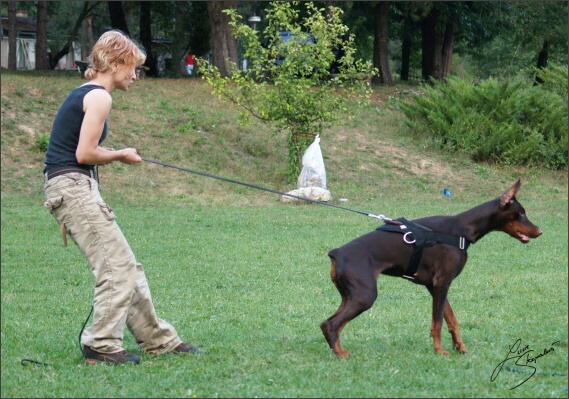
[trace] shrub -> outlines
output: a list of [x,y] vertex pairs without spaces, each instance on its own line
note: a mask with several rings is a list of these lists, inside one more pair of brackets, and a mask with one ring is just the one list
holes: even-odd
[[415,133],[430,138],[436,147],[449,151],[462,153],[475,161],[487,161],[515,165],[542,166],[552,169],[567,169],[567,133],[568,127],[567,86],[567,70],[560,67],[536,71],[545,83],[537,85],[519,78],[502,81],[491,78],[476,84],[472,81],[450,76],[445,83],[432,80],[430,85],[423,85],[423,95],[411,95],[409,100],[400,104],[401,109],[408,119],[407,123]]
[[[244,125],[251,123],[251,116],[271,126],[272,134],[288,129],[289,168],[287,174],[291,182],[295,181],[300,171],[299,158],[313,138],[325,129],[353,116],[345,111],[350,103],[368,104],[372,92],[366,80],[378,72],[370,62],[355,59],[354,35],[348,33],[348,27],[341,22],[342,9],[335,7],[319,8],[311,2],[302,2],[306,12],[306,17],[300,17],[297,8],[300,2],[271,2],[266,18],[267,26],[261,34],[241,21],[235,10],[224,10],[231,18],[233,32],[244,48],[244,55],[248,60],[248,70],[241,70],[232,62],[230,76],[223,77],[217,68],[201,58],[197,60],[206,82],[212,86],[212,91],[222,99],[233,103],[241,108],[239,122]],[[335,60],[334,49],[341,49],[344,55],[338,59],[338,73],[333,76],[328,72]],[[292,33],[293,40],[283,41],[281,35],[282,31]]]
[[47,134],[42,134],[37,138],[35,143],[37,148],[44,154],[47,150],[48,145],[50,136]]

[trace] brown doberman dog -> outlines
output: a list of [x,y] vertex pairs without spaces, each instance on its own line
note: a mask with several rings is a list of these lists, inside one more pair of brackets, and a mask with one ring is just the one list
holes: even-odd
[[467,245],[476,242],[491,231],[503,231],[524,244],[541,235],[542,231],[527,218],[524,207],[514,198],[521,185],[519,178],[502,196],[454,216],[434,216],[409,221],[402,219],[387,221],[385,225],[329,252],[331,260],[331,278],[342,298],[340,307],[333,315],[319,325],[330,347],[338,357],[350,357],[349,353],[340,346],[339,335],[347,323],[371,307],[377,298],[377,279],[380,274],[403,277],[426,287],[433,299],[431,332],[435,353],[448,355],[441,345],[441,333],[443,316],[452,337],[453,347],[464,354],[467,350],[460,336],[458,322],[447,298],[450,285],[461,272],[467,260]]

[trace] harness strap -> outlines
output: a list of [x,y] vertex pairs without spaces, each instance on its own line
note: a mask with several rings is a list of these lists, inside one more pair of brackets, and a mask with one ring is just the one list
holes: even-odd
[[414,251],[411,257],[406,272],[401,277],[413,280],[421,259],[424,247],[432,246],[438,243],[443,243],[457,247],[466,252],[470,242],[464,237],[458,237],[433,231],[430,229],[417,223],[408,221],[402,217],[393,221],[385,221],[386,224],[377,228],[377,230],[396,232],[404,234],[403,239],[407,244],[414,244]]

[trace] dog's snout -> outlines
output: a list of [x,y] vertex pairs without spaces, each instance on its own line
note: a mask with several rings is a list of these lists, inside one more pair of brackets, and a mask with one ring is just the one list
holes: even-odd
[[527,227],[527,235],[531,238],[536,238],[542,235],[543,233],[543,231],[537,226],[530,221],[528,219],[526,223]]

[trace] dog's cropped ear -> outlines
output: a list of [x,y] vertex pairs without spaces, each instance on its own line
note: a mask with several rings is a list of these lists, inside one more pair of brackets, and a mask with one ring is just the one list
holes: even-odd
[[518,179],[500,198],[500,208],[505,208],[515,196],[521,185],[521,182],[519,177]]

